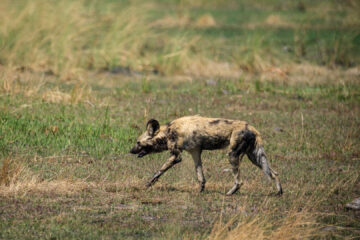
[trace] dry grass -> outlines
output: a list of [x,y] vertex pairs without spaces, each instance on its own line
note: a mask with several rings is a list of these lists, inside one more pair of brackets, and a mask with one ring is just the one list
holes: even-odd
[[260,27],[281,28],[292,28],[296,29],[300,27],[300,25],[295,23],[284,20],[281,16],[274,14],[270,14],[264,21],[260,22],[255,22],[246,24],[243,26],[250,29],[254,29]]
[[80,84],[76,84],[72,89],[70,93],[66,93],[61,91],[57,88],[53,89],[47,89],[42,95],[42,99],[48,102],[54,103],[73,104],[77,104],[80,102],[89,102],[90,97],[91,93],[91,88],[87,88],[86,85],[81,86]]
[[[277,214],[276,209],[270,210],[261,210],[254,215],[251,215],[244,218],[240,216],[241,220],[239,221],[235,216],[232,220],[225,224],[219,223],[215,225],[209,238],[214,240],[221,239],[225,239],[229,240],[234,239],[250,239],[254,240],[261,239],[307,239],[315,236],[319,237],[319,229],[321,229],[321,224],[319,224],[317,220],[318,214],[312,210],[312,204],[305,206],[299,202],[293,202],[290,210],[282,215],[286,215],[280,219],[275,219]],[[264,205],[268,204],[265,199]]]
[[263,72],[261,72],[260,80],[266,82],[271,81],[282,82],[287,85],[293,85],[303,83],[313,86],[319,84],[327,84],[325,83],[337,84],[350,83],[355,81],[360,76],[359,67],[350,68],[345,70],[339,68],[331,69],[325,66],[321,66],[313,65],[307,63],[299,64],[292,64],[282,65],[279,67],[269,67],[265,68]]
[[195,26],[200,27],[215,27],[217,24],[215,18],[210,14],[205,14],[201,16],[196,20]]
[[158,19],[151,23],[151,26],[158,27],[166,28],[183,27],[195,27],[200,28],[215,27],[217,24],[215,19],[211,14],[207,13],[202,15],[195,19],[189,18],[191,17],[187,14],[180,14],[175,16],[169,15],[166,16],[160,19]]
[[254,240],[261,239],[307,239],[311,237],[315,236],[319,229],[320,229],[316,221],[315,214],[311,213],[305,209],[300,212],[291,212],[287,213],[287,217],[282,221],[279,228],[273,230],[275,226],[279,224],[278,222],[274,222],[270,219],[264,219],[264,217],[257,216],[242,222],[235,227],[235,229],[229,231],[230,226],[232,225],[231,222],[223,226],[214,228],[212,233],[209,239],[250,239]]
[[[353,186],[357,180],[358,175],[356,174],[343,180],[330,184],[329,189],[322,186],[317,187],[315,191],[317,194],[310,196],[306,196],[306,189],[302,189],[302,191],[297,197],[293,199],[288,210],[280,214],[278,208],[272,208],[267,199],[264,200],[261,208],[256,213],[241,215],[237,216],[223,225],[221,215],[219,221],[214,226],[208,239],[216,240],[219,239],[225,239],[229,240],[236,239],[250,239],[254,240],[267,239],[304,239],[319,238],[327,235],[326,229],[327,225],[319,222],[319,218],[327,214],[319,211],[333,193],[344,186]],[[331,229],[341,229],[341,227],[331,225]],[[348,228],[356,232],[356,229]],[[244,205],[252,205],[248,203]]]
[[[47,102],[55,103],[72,104],[76,104],[80,102],[84,102],[93,101],[92,94],[92,89],[82,82],[78,80],[73,82],[73,87],[67,91],[61,90],[57,87],[50,88],[46,86],[46,83],[54,83],[54,77],[41,73],[34,73],[30,71],[24,71],[11,67],[2,67],[3,71],[0,75],[0,94],[13,95],[17,95],[21,94],[27,97],[31,97],[41,99]],[[67,83],[71,84],[70,82]]]
[[151,23],[152,26],[157,27],[164,27],[168,28],[177,27],[184,27],[189,25],[191,21],[189,16],[187,15],[185,15],[175,16],[168,15],[160,19],[158,19]]
[[0,93],[14,95],[19,94],[23,94],[26,96],[34,96],[38,94],[42,88],[44,84],[44,75],[37,76],[30,72],[22,72],[13,67],[1,67],[0,80]]
[[138,52],[151,35],[143,23],[144,14],[140,8],[135,9],[129,6],[117,12],[106,9],[102,12],[96,12],[97,6],[95,1],[87,5],[84,1],[64,1],[53,3],[46,1],[25,1],[21,4],[12,4],[8,1],[2,1],[0,11],[2,25],[0,31],[5,39],[1,50],[6,58],[1,60],[7,65],[23,66],[38,71],[51,72],[61,76],[66,79],[68,75],[76,74],[81,68],[110,67],[115,64],[128,65],[129,56],[134,62],[136,60],[130,56],[139,56]]
[[[195,211],[205,203],[207,198],[211,203],[207,212],[218,203],[221,189],[230,187],[231,183],[225,186],[221,183],[210,181],[205,194],[196,194],[197,186],[195,181],[189,182],[188,176],[184,176],[184,180],[175,184],[166,182],[166,180],[161,181],[151,189],[145,189],[143,179],[130,175],[119,181],[109,181],[104,177],[98,181],[89,181],[82,179],[61,178],[52,180],[42,180],[25,166],[21,157],[13,157],[4,160],[0,172],[0,196],[9,199],[23,199],[36,197],[56,199],[60,202],[69,199],[81,198],[84,194],[99,197],[102,204],[87,205],[77,203],[71,206],[71,210],[84,212],[103,211],[111,206],[111,211],[118,212],[130,211],[134,212],[142,211],[140,216],[147,217],[146,209],[152,208],[157,209],[167,208]],[[310,185],[304,186],[301,192],[294,193],[290,187],[282,198],[289,198],[290,203],[277,205],[283,199],[274,199],[270,197],[262,197],[255,210],[249,210],[254,206],[250,198],[244,195],[251,195],[254,189],[264,188],[258,176],[248,184],[241,191],[247,194],[231,198],[223,197],[219,220],[214,225],[208,239],[304,239],[324,237],[330,233],[326,229],[340,229],[344,228],[336,225],[329,225],[319,222],[319,218],[325,215],[331,215],[336,213],[325,213],[320,211],[328,198],[340,189],[353,186],[357,180],[359,174],[353,173],[347,177],[332,183],[328,186],[320,185],[316,187]],[[222,214],[229,211],[228,207],[235,204],[237,214],[224,224]],[[182,236],[186,238],[199,238],[194,231],[190,236],[188,232]],[[357,232],[353,227],[347,227],[348,231]],[[69,212],[64,211],[58,214],[66,216]],[[185,162],[185,168],[189,168],[189,162]],[[181,172],[189,174],[189,169]],[[112,204],[113,201],[120,201],[120,203]],[[308,195],[311,190],[314,194]],[[198,200],[189,200],[196,197]],[[111,217],[109,213],[105,218]],[[171,231],[166,236],[171,236]],[[34,159],[35,162],[42,159]]]
[[243,71],[236,65],[232,63],[226,62],[217,62],[206,59],[201,59],[203,60],[194,61],[191,65],[190,63],[184,72],[185,74],[196,77],[209,77],[214,78],[212,77],[231,78],[239,78],[243,73]]
[[[111,70],[117,67],[129,67],[133,70],[145,72],[157,71],[164,74],[177,73],[184,73],[192,63],[201,62],[205,57],[193,54],[192,48],[199,43],[199,36],[193,36],[189,37],[183,34],[171,36],[154,31],[153,26],[185,26],[190,24],[190,20],[186,15],[176,18],[168,17],[158,20],[151,24],[146,23],[147,8],[140,8],[135,5],[125,5],[122,9],[117,11],[111,10],[112,4],[108,3],[107,7],[99,11],[98,3],[94,1],[88,4],[84,0],[76,1],[64,1],[52,3],[43,0],[33,1],[26,1],[18,5],[7,0],[0,3],[0,21],[4,23],[0,27],[0,31],[2,35],[2,56],[0,60],[4,66],[9,67],[16,66],[28,70],[41,73],[48,73],[59,76],[61,80],[66,81],[79,79],[83,74],[83,70],[91,70],[96,69]],[[191,21],[192,25],[199,27],[215,26],[216,22],[212,16],[208,14],[199,17],[196,21]]]
[[35,174],[23,163],[23,159],[19,157],[7,157],[3,162],[1,167],[0,180],[0,195],[5,197],[14,196],[24,196],[30,193],[48,193],[60,195],[69,194],[73,194],[78,193],[88,188],[92,184],[81,181],[72,181],[68,179],[58,180],[48,181],[50,180],[42,180]]
[[[255,73],[263,72],[272,67],[279,67],[286,61],[277,56],[278,50],[263,47],[268,37],[263,34],[245,36],[238,47],[234,41],[230,47],[220,41],[213,41],[211,45],[205,44],[207,40],[192,30],[199,28],[221,29],[227,25],[208,13],[193,17],[185,10],[193,4],[181,0],[176,7],[177,15],[168,14],[161,18],[149,23],[148,18],[148,13],[160,5],[142,4],[140,9],[138,1],[132,4],[123,4],[121,10],[116,3],[101,4],[96,1],[64,1],[53,3],[44,0],[30,1],[23,0],[18,5],[9,0],[5,0],[0,3],[0,22],[5,23],[0,26],[2,56],[0,61],[3,66],[27,69],[36,72],[49,73],[59,77],[64,81],[79,80],[86,70],[111,70],[117,67],[128,67],[132,70],[147,73],[156,72],[167,75],[176,74],[183,74],[208,77],[213,74],[220,77],[239,76],[239,70]],[[353,64],[353,59],[349,55],[351,51],[350,47],[346,47],[351,39],[338,39],[332,48],[325,46],[319,49],[323,61],[330,66],[334,66],[339,63],[347,65]],[[301,24],[292,22],[278,14],[271,14],[259,22],[244,22],[242,27],[257,28],[269,27],[294,29],[300,33],[315,26],[308,24]],[[296,54],[302,58],[305,52],[305,34],[296,34],[295,41]],[[231,48],[225,60],[218,57],[218,53],[222,48]],[[350,22],[354,25],[358,24],[355,19],[353,11],[349,11],[345,22]],[[158,28],[177,29],[175,33],[167,34]],[[208,5],[215,6],[221,3],[217,1],[211,1]],[[325,11],[325,16],[331,16],[330,12]],[[208,51],[216,51],[210,55]],[[3,88],[10,88],[7,84]]]
[[24,197],[25,195],[32,194],[41,194],[62,195],[70,195],[79,194],[83,191],[88,191],[92,188],[92,184],[90,183],[78,181],[64,180],[45,181],[41,181],[35,177],[13,183],[11,183],[8,187],[0,186],[0,195],[9,197],[10,196],[20,196]]
[[[23,197],[34,194],[55,195],[59,196],[64,195],[78,195],[82,192],[86,191],[87,192],[98,190],[106,192],[117,192],[129,190],[140,189],[144,190],[144,187],[142,183],[137,177],[131,176],[126,177],[122,182],[111,182],[104,179],[96,182],[92,181],[87,181],[84,179],[75,179],[59,176],[55,179],[51,180],[44,180],[27,167],[24,159],[20,157],[9,157],[4,159],[0,168],[0,195],[4,197],[14,197],[19,196]],[[55,126],[50,126],[49,131],[57,132],[57,127]],[[36,157],[30,161],[42,161],[41,158]],[[50,158],[56,160],[59,158]]]

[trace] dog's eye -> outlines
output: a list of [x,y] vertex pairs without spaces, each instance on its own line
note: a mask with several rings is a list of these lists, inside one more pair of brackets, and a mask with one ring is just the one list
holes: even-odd
[[140,141],[137,141],[137,145],[140,145]]

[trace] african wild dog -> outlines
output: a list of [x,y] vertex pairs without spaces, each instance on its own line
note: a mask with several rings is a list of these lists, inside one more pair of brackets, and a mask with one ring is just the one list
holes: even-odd
[[187,116],[175,120],[161,127],[158,121],[153,119],[149,120],[146,127],[146,131],[137,139],[137,143],[129,152],[133,154],[138,154],[138,157],[142,157],[150,153],[161,152],[166,150],[170,150],[170,157],[146,185],[148,187],[154,184],[163,173],[182,160],[181,153],[184,149],[191,154],[195,164],[195,168],[200,186],[200,193],[205,189],[205,180],[202,168],[201,156],[202,150],[213,150],[228,147],[228,155],[235,181],[234,186],[226,194],[231,195],[241,188],[242,182],[240,179],[239,164],[245,153],[254,165],[262,169],[266,175],[275,181],[279,196],[282,194],[282,188],[276,172],[270,168],[264,149],[260,135],[258,131],[247,123],[243,121],[214,118],[207,118],[199,116]]

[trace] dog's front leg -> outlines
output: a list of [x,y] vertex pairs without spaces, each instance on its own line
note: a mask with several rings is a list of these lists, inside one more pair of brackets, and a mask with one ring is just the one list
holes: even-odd
[[147,182],[146,187],[150,187],[151,186],[158,180],[161,175],[165,173],[165,172],[176,164],[180,162],[181,162],[182,158],[181,159],[181,154],[179,150],[175,150],[171,152],[171,156],[170,157],[163,165],[160,169],[160,170],[156,172],[149,182]]
[[205,185],[206,181],[204,176],[202,168],[201,153],[201,149],[195,149],[191,151],[190,150],[190,155],[191,154],[194,161],[195,167],[195,169],[200,187],[199,190],[199,192],[203,192],[204,188],[205,190]]

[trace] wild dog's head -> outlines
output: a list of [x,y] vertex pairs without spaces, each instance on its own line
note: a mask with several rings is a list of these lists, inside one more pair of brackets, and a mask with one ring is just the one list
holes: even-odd
[[143,134],[138,137],[136,145],[130,150],[130,153],[134,154],[138,154],[139,159],[140,158],[150,153],[156,152],[160,152],[167,149],[167,143],[165,134],[161,133],[160,128],[159,122],[154,119],[150,119],[152,120],[149,120],[146,126],[146,130]]

